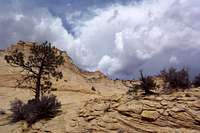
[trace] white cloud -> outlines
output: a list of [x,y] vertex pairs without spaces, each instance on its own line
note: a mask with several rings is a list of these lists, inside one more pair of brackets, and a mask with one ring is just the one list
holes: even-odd
[[16,14],[15,16],[15,20],[18,21],[20,21],[23,17],[24,19],[24,15],[22,14]]
[[0,34],[1,48],[2,48],[10,44],[20,40],[29,41],[43,41],[47,40],[50,41],[55,44],[60,48],[64,48],[73,41],[73,36],[69,34],[67,30],[63,27],[62,21],[59,17],[55,17],[51,15],[47,9],[43,8],[36,8],[31,11],[32,12],[21,11],[17,12],[10,10],[6,10],[0,13],[0,14],[2,18],[0,18]]
[[72,57],[79,66],[85,69],[92,70],[99,69],[111,77],[126,78],[136,77],[139,70],[143,69],[152,73],[156,73],[165,67],[168,67],[172,65],[181,66],[187,66],[192,69],[197,62],[191,60],[195,57],[200,57],[200,14],[199,10],[200,4],[200,0],[155,0],[147,1],[147,0],[137,5],[125,5],[127,6],[117,5],[111,6],[105,9],[100,9],[96,10],[96,16],[89,20],[81,22],[85,25],[79,26],[79,35],[74,46],[68,49]]
[[104,55],[98,64],[98,67],[96,68],[100,69],[100,70],[105,72],[105,74],[109,75],[113,75],[111,74],[115,73],[116,70],[120,69],[121,65],[117,58],[111,58],[110,56],[106,55]]
[[46,8],[35,8],[30,11],[20,9],[16,11],[0,11],[0,35],[1,47],[19,40],[36,41],[41,41],[48,40],[57,45],[57,47],[67,50],[70,55],[78,66],[86,70],[100,70],[109,76],[115,78],[128,78],[137,77],[139,69],[143,69],[150,74],[155,74],[164,68],[172,65],[179,66],[186,66],[190,67],[193,73],[200,71],[199,63],[200,51],[200,9],[200,0],[145,0],[139,4],[119,5],[112,5],[106,8],[100,9],[91,8],[95,12],[93,17],[84,17],[84,19],[77,19],[81,16],[81,12],[75,12],[71,16],[67,13],[67,18],[74,27],[76,38],[71,35],[64,27],[61,18],[53,16]]
[[177,58],[178,57],[172,56],[171,57],[169,60],[169,63],[177,65],[179,62]]
[[115,43],[117,50],[122,51],[124,50],[124,45],[123,41],[122,32],[118,32],[120,33],[116,33],[115,36]]

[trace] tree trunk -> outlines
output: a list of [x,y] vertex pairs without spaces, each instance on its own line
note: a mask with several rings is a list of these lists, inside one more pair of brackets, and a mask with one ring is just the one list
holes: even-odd
[[41,85],[40,79],[41,79],[39,75],[38,74],[37,82],[36,80],[36,85],[35,98],[36,101],[40,101],[40,83]]
[[43,70],[43,61],[39,70],[39,72],[37,76],[36,86],[35,90],[36,88],[35,93],[35,99],[36,101],[40,101],[41,87],[41,77]]

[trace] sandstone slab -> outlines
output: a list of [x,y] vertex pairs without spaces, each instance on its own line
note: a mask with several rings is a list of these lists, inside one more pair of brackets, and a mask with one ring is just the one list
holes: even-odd
[[143,111],[141,115],[142,119],[143,120],[153,122],[151,121],[156,121],[160,115],[157,111]]

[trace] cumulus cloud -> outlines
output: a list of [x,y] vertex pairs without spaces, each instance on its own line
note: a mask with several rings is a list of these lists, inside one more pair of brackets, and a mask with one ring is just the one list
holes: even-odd
[[[60,48],[68,52],[78,66],[85,70],[91,70],[89,71],[99,70],[112,78],[122,78],[129,79],[138,77],[138,71],[142,69],[149,74],[157,74],[161,69],[173,66],[180,67],[184,66],[190,68],[193,75],[200,70],[198,57],[200,57],[200,14],[199,10],[200,4],[199,0],[144,0],[137,3],[133,2],[125,5],[120,4],[116,4],[101,8],[93,8],[87,10],[89,17],[79,10],[75,11],[72,15],[63,11],[64,20],[61,17],[55,16],[46,8],[36,6],[31,10],[24,9],[20,2],[14,4],[18,6],[12,10],[6,10],[10,6],[0,9],[0,35],[1,47],[5,47],[7,44],[12,43],[18,40],[37,41],[49,40],[55,44]],[[63,22],[67,20],[73,27],[74,37],[65,27]]]
[[144,1],[139,4],[132,4],[123,6],[121,5],[113,5],[105,9],[100,9],[96,10],[96,16],[89,20],[83,22],[84,24],[78,28],[79,36],[75,39],[75,43],[72,47],[68,49],[72,57],[79,66],[85,69],[92,70],[96,70],[98,69],[113,78],[128,78],[137,77],[139,69],[143,69],[151,74],[159,73],[158,72],[165,67],[174,66],[183,66],[191,68],[191,70],[195,71],[200,70],[197,66],[198,64],[196,58],[200,57],[200,14],[199,10],[200,4],[200,0],[152,0],[150,1]]
[[[12,3],[5,9],[0,12],[0,36],[1,48],[5,48],[6,46],[19,40],[30,41],[43,41],[48,40],[52,42],[58,46],[59,48],[63,48],[66,47],[65,45],[73,40],[73,36],[70,34],[68,32],[63,26],[62,20],[58,17],[54,16],[49,12],[47,8],[40,8],[34,7],[34,8],[30,10],[24,9],[25,4],[24,6],[22,3],[16,1],[15,3]],[[9,9],[9,6],[12,7],[12,4],[16,4],[14,5],[17,7]]]

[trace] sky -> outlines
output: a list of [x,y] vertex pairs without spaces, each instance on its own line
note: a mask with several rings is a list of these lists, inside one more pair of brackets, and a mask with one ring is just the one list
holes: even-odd
[[75,64],[84,70],[93,71],[99,70],[111,78],[128,79],[137,78],[141,69],[147,74],[158,74],[163,68],[167,68],[173,66],[179,68],[184,67],[188,67],[192,76],[200,72],[199,60],[200,54],[200,0],[0,0],[0,48],[5,48],[12,44],[20,40],[27,41],[37,41],[41,42],[47,40],[53,43],[57,47],[67,52],[73,60]]

